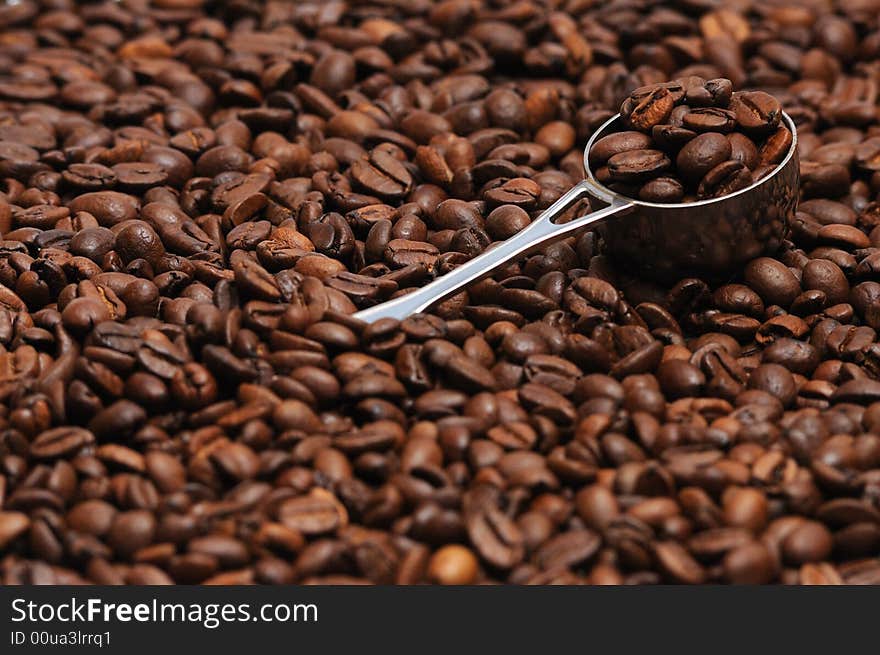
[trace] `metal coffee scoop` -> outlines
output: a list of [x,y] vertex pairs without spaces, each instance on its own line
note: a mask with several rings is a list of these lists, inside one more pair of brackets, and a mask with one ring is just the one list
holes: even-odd
[[[619,114],[605,122],[587,143],[584,153],[585,179],[564,194],[523,230],[417,290],[356,313],[355,318],[368,322],[384,318],[403,319],[455,294],[468,285],[489,275],[495,270],[537,249],[604,221],[598,228],[611,256],[626,263],[628,269],[656,279],[677,279],[693,272],[714,277],[728,274],[755,257],[774,252],[784,239],[797,205],[799,186],[799,168],[796,125],[785,112],[782,119],[794,138],[784,159],[771,173],[744,189],[722,197],[687,203],[667,204],[645,202],[620,195],[597,182],[587,157],[595,141],[610,133],[620,131]],[[576,202],[588,196],[605,207],[564,223],[553,222]]]

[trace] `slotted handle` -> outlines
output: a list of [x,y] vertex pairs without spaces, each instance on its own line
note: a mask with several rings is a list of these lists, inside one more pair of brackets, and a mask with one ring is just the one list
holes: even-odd
[[[485,277],[509,262],[591,225],[632,207],[632,203],[607,193],[602,188],[585,179],[573,187],[543,212],[527,227],[512,237],[494,246],[444,275],[415,291],[356,313],[353,317],[368,322],[373,322],[382,318],[391,318],[402,320],[410,315],[424,311],[434,304],[452,296],[468,285]],[[558,224],[553,222],[576,202],[591,195],[607,203],[607,207],[590,213],[566,223]]]

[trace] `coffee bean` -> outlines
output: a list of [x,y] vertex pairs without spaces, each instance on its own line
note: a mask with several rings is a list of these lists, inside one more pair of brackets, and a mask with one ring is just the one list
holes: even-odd
[[[743,163],[751,170],[755,170],[759,165],[764,162],[764,158],[755,145],[753,141],[746,136],[738,132],[732,132],[726,136],[731,146],[730,159]],[[782,155],[787,154],[787,151]]]
[[398,239],[392,239],[386,246],[383,255],[386,262],[390,265],[399,268],[416,264],[428,267],[432,267],[439,253],[438,248],[428,243]]
[[673,96],[667,89],[661,86],[651,88],[639,89],[631,95],[621,108],[621,113],[627,124],[631,127],[642,131],[646,131],[655,125],[662,123],[667,119],[672,110],[675,103]]
[[766,525],[768,509],[766,496],[758,491],[750,488],[728,490],[724,500],[724,511],[725,521],[728,525],[745,528],[758,533]]
[[640,182],[655,176],[669,168],[671,161],[662,152],[655,150],[633,150],[614,155],[608,161],[609,172],[613,180],[628,183]]
[[729,160],[716,166],[706,173],[699,185],[697,193],[699,198],[716,197],[724,196],[746,188],[752,183],[753,179],[752,175],[746,166],[740,162],[733,160]]
[[671,397],[697,396],[706,382],[706,378],[699,368],[688,362],[681,360],[669,360],[661,363],[657,370],[657,378],[664,393]]
[[578,514],[585,523],[594,529],[603,531],[620,512],[617,498],[607,487],[596,484],[585,488],[577,494],[575,501]]
[[707,132],[716,133],[729,133],[736,127],[736,115],[731,111],[718,108],[695,108],[683,117],[683,127],[698,133],[703,133]]
[[749,378],[749,387],[753,389],[759,389],[777,397],[784,406],[788,405],[793,402],[797,392],[796,385],[789,371],[780,365],[772,364],[764,364],[753,371]]
[[145,510],[130,510],[116,515],[108,533],[108,540],[110,544],[119,555],[126,558],[131,557],[137,550],[146,546],[152,542],[156,529],[156,519],[152,512]]
[[547,570],[556,570],[562,568],[573,568],[584,565],[590,561],[597,553],[601,545],[601,540],[597,534],[589,530],[572,530],[548,540],[535,553],[535,562],[541,568]]
[[20,536],[27,532],[31,524],[30,520],[27,515],[21,512],[11,512],[5,511],[0,513],[0,546],[5,548],[10,545]]
[[71,201],[69,206],[71,213],[86,212],[94,216],[100,225],[106,227],[112,227],[127,220],[135,219],[140,206],[138,199],[126,194],[114,191],[98,191],[80,195]]
[[468,504],[465,508],[465,523],[469,537],[481,557],[493,566],[506,569],[512,568],[521,560],[524,554],[522,534],[515,524],[498,508],[493,503],[487,493],[481,492],[468,500]]
[[682,584],[701,584],[705,578],[705,571],[679,543],[666,541],[658,543],[655,549],[655,553],[660,567],[673,581]]
[[498,240],[504,240],[512,236],[529,225],[530,219],[527,212],[523,209],[514,205],[501,205],[493,210],[486,218],[486,230],[493,239]]
[[632,150],[639,150],[648,149],[651,143],[651,138],[642,132],[632,131],[625,131],[611,134],[596,141],[589,153],[590,164],[594,169],[599,167],[615,155]]
[[824,525],[815,521],[805,521],[786,536],[782,544],[782,550],[785,558],[795,564],[804,564],[808,562],[819,562],[824,560],[830,555],[833,544],[831,533]]
[[412,178],[408,171],[394,156],[394,149],[390,147],[376,146],[367,157],[360,159],[353,163],[351,171],[352,177],[366,192],[393,199],[402,197],[408,193],[412,185]]
[[682,148],[677,157],[676,164],[677,169],[691,182],[699,181],[711,170],[729,159],[732,152],[731,144],[723,135],[710,132],[696,137],[690,141]]
[[552,157],[559,157],[571,150],[575,143],[576,135],[574,128],[566,122],[560,121],[553,121],[541,127],[535,135],[535,142],[547,147]]
[[791,148],[793,140],[791,132],[784,126],[780,126],[766,141],[761,148],[759,155],[761,164],[769,165],[781,163],[788,153]]
[[730,106],[736,118],[737,123],[741,126],[744,131],[755,134],[766,133],[777,127],[781,119],[782,110],[778,101],[772,96],[762,91],[736,92],[731,99]]
[[69,526],[77,531],[101,537],[107,534],[112,527],[118,512],[114,506],[102,500],[92,499],[77,503],[68,513],[66,519]]
[[311,495],[286,500],[279,508],[279,518],[284,525],[307,535],[329,533],[345,526],[347,522],[347,514],[344,508],[334,496],[328,492],[321,490],[316,490]]
[[118,180],[116,172],[108,167],[98,164],[73,164],[62,172],[62,180],[72,188],[84,191],[94,191],[111,188],[115,186]]
[[791,304],[800,291],[800,285],[797,279],[789,269],[776,260],[768,258],[760,258],[748,263],[744,275],[746,281],[763,299],[766,303],[779,305],[785,308]]
[[835,304],[844,302],[848,299],[850,290],[848,282],[845,275],[835,263],[822,259],[816,259],[811,261],[803,268],[803,278],[802,283],[805,288],[818,290],[824,293],[829,304]]
[[355,60],[348,52],[333,50],[323,55],[315,64],[311,76],[311,83],[332,97],[349,87],[355,82]]
[[679,181],[673,178],[667,177],[658,177],[644,184],[639,190],[639,199],[647,202],[666,203],[673,203],[680,202],[683,198],[685,193],[685,189]]
[[733,584],[765,584],[773,579],[776,572],[772,556],[764,544],[754,541],[733,549],[726,554],[723,561],[724,574],[727,581]]
[[831,564],[825,563],[815,565],[811,564],[806,564],[802,566],[799,572],[799,583],[805,585],[830,585],[843,584],[843,579]]
[[478,563],[476,558],[470,550],[460,545],[448,545],[440,549],[432,556],[428,566],[428,574],[430,578],[440,584],[456,585],[474,584],[478,573]]
[[533,181],[525,178],[513,178],[494,188],[488,189],[484,194],[484,200],[492,206],[504,204],[511,204],[527,210],[533,209],[542,189]]
[[85,447],[95,442],[95,436],[87,430],[70,426],[72,427],[60,427],[44,432],[31,444],[30,451],[32,456],[41,459],[51,459],[73,455]]
[[655,125],[652,129],[651,134],[654,142],[662,149],[668,151],[676,151],[689,141],[697,136],[697,132],[680,126],[672,125]]

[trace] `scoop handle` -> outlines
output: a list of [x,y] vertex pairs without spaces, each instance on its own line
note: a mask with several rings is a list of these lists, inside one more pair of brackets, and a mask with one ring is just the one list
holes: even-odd
[[[585,180],[574,186],[543,212],[527,227],[508,239],[495,245],[472,259],[417,290],[353,314],[355,318],[369,323],[384,318],[392,318],[400,320],[425,310],[435,303],[442,301],[459,292],[462,288],[487,276],[497,269],[526,254],[570,235],[575,232],[632,207],[631,203],[601,192],[601,187]],[[561,224],[553,222],[575,203],[590,195],[609,203],[606,207]]]

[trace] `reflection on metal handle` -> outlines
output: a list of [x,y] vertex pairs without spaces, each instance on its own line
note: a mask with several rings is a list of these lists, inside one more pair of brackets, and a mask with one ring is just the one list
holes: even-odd
[[[450,297],[468,285],[487,276],[500,267],[530,252],[626,209],[633,205],[614,197],[603,198],[604,194],[597,193],[597,186],[587,181],[582,181],[558,199],[525,229],[414,292],[402,296],[356,313],[354,317],[369,323],[382,318],[392,318],[401,320],[411,315],[425,310],[433,304]],[[593,195],[609,203],[608,207],[577,218],[567,223],[559,224],[552,222],[575,203],[588,195]]]

